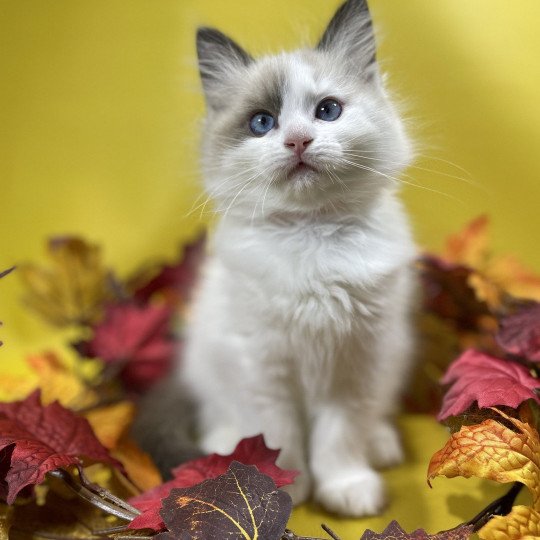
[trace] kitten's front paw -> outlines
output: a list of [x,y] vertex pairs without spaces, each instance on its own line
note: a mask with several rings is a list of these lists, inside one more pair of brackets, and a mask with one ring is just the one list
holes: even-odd
[[381,512],[385,505],[386,501],[384,486],[382,479],[375,471],[367,468],[340,472],[338,476],[325,480],[318,485],[315,492],[315,499],[328,510],[343,515],[354,517],[359,517],[369,515],[375,515]]
[[376,423],[368,443],[369,461],[372,466],[376,468],[385,468],[398,465],[403,462],[404,458],[400,437],[396,428],[389,422],[382,422]]
[[239,442],[241,438],[239,431],[232,426],[223,426],[209,431],[203,435],[200,441],[200,446],[204,453],[208,454],[215,453],[225,455],[231,453]]

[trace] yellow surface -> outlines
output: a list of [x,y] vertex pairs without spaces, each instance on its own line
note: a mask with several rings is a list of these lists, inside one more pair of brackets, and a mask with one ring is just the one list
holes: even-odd
[[421,527],[431,533],[452,528],[472,518],[490,502],[499,497],[507,491],[508,485],[497,484],[475,478],[468,479],[460,478],[453,479],[437,478],[432,482],[433,488],[429,488],[426,481],[427,466],[433,453],[441,448],[449,437],[446,430],[435,422],[432,417],[421,415],[407,415],[402,418],[400,424],[403,434],[406,452],[406,462],[401,466],[383,473],[390,495],[389,505],[382,516],[360,519],[346,519],[324,514],[315,505],[309,504],[296,509],[288,526],[298,535],[325,537],[320,527],[320,523],[325,523],[343,540],[358,540],[367,527],[379,533],[395,518],[408,533]]
[[[197,212],[187,216],[199,192],[197,185],[197,126],[203,110],[194,55],[193,30],[201,23],[219,26],[255,53],[295,47],[301,40],[318,35],[339,1],[330,0],[59,0],[0,0],[0,269],[24,260],[41,260],[45,237],[74,232],[102,244],[109,264],[125,273],[153,257],[173,257],[180,241],[192,236],[202,223]],[[540,192],[540,65],[539,0],[371,0],[373,16],[384,37],[379,55],[389,76],[390,88],[402,99],[412,133],[421,145],[420,160],[406,180],[424,187],[407,186],[405,194],[421,244],[436,248],[447,234],[478,213],[487,212],[493,216],[494,244],[498,251],[513,252],[540,271],[540,251],[535,247],[540,215],[537,209]],[[21,291],[15,274],[0,282],[0,337],[6,343],[0,351],[1,372],[23,372],[22,358],[27,354],[60,345],[66,336],[45,326],[19,306]],[[433,524],[437,529],[455,523],[441,488],[423,499],[423,480],[409,486],[406,474],[388,473],[394,495],[393,516],[402,516],[406,527]],[[409,472],[418,476],[434,447],[430,425],[424,435],[431,448]],[[323,518],[301,509],[294,519],[316,523]]]

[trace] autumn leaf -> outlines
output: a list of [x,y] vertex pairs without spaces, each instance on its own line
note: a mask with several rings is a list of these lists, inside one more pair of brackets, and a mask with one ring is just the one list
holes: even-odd
[[163,502],[161,514],[169,532],[158,534],[156,540],[170,540],[174,538],[189,538],[193,540],[222,540],[223,538],[243,540],[280,540],[283,534],[292,509],[292,500],[288,494],[278,489],[271,478],[259,472],[256,467],[233,462],[225,474],[188,488],[175,488]]
[[280,451],[269,449],[265,444],[263,435],[258,435],[239,442],[232,454],[226,456],[215,454],[193,460],[179,466],[172,471],[173,479],[150,491],[128,501],[143,513],[132,521],[129,528],[151,528],[155,530],[163,529],[164,525],[159,515],[162,500],[167,497],[173,488],[190,487],[207,479],[214,478],[226,472],[232,462],[237,461],[246,465],[254,465],[262,473],[272,478],[278,487],[293,483],[298,472],[280,469],[275,463]]
[[86,242],[80,238],[68,236],[50,239],[47,248],[47,253],[52,263],[50,267],[42,267],[31,264],[20,265],[19,273],[27,290],[24,300],[26,304],[48,322],[57,326],[88,324],[96,321],[100,315],[103,304],[113,296],[110,275],[102,263],[100,250],[97,246]]
[[139,391],[146,390],[170,370],[175,347],[174,341],[170,335],[173,310],[167,306],[150,305],[142,306],[131,303],[108,305],[103,321],[94,327],[94,336],[90,341],[77,343],[76,347],[79,352],[86,356],[99,358],[109,364],[118,364],[120,372],[120,378],[128,389]]
[[382,533],[376,533],[369,529],[365,531],[360,540],[466,540],[471,536],[473,527],[465,524],[451,530],[445,531],[431,535],[422,529],[418,529],[410,533],[406,533],[396,520],[393,520]]
[[484,408],[498,405],[516,408],[525,400],[532,399],[540,403],[540,399],[535,391],[540,385],[540,380],[533,377],[525,367],[514,362],[500,359],[475,350],[469,349],[453,362],[442,380],[442,384],[451,384],[450,389],[446,392],[438,419],[442,420],[462,413],[476,401],[479,408]]
[[98,440],[108,449],[115,449],[124,435],[125,435],[135,416],[135,406],[133,402],[129,401],[120,401],[120,402],[91,409],[83,414],[90,424]]
[[478,298],[485,301],[492,307],[497,307],[501,300],[500,295],[502,291],[518,298],[528,298],[540,301],[540,277],[522,264],[519,260],[510,255],[496,256],[489,248],[489,219],[485,216],[480,216],[465,226],[463,230],[449,237],[442,255],[443,260],[456,265],[463,265],[475,270],[468,283],[475,289]]
[[83,458],[108,463],[115,466],[119,465],[95,437],[87,421],[55,402],[47,406],[41,406],[39,390],[28,396],[25,400],[11,403],[0,403],[0,478],[0,496],[12,504],[19,492],[27,486],[43,483],[46,473],[55,469],[81,463]]
[[519,310],[519,311],[502,319],[499,332],[496,337],[497,341],[502,348],[509,353],[526,358],[535,362],[540,362],[540,303],[532,303]]
[[193,242],[184,246],[178,261],[171,265],[161,265],[143,269],[130,279],[127,284],[128,290],[132,291],[134,297],[137,301],[145,303],[158,294],[170,304],[176,305],[180,303],[184,303],[189,299],[197,278],[199,268],[204,258],[206,240],[204,233]]
[[451,478],[458,476],[468,477],[475,476],[503,483],[518,482],[527,486],[532,493],[532,508],[517,506],[506,516],[497,517],[489,521],[479,532],[480,539],[489,540],[512,540],[537,538],[539,528],[540,494],[540,442],[538,432],[528,424],[518,419],[510,417],[499,411],[502,418],[515,429],[508,427],[497,421],[490,419],[473,426],[463,426],[459,432],[453,434],[444,447],[432,457],[428,470],[428,481],[437,476],[444,476]]
[[425,255],[420,261],[420,267],[424,293],[424,306],[425,310],[455,324],[456,329],[460,331],[481,331],[492,316],[490,307],[485,300],[478,297],[472,283],[474,271],[470,268],[462,265],[455,265],[435,256]]
[[458,432],[453,434],[442,449],[435,453],[430,462],[428,470],[428,480],[441,475],[450,478],[461,476],[468,478],[474,476],[489,479],[500,483],[521,482],[528,487],[533,495],[533,507],[537,507],[540,502],[540,442],[537,431],[528,424],[499,412],[502,418],[514,426],[516,431],[491,418],[478,425],[464,426]]
[[479,532],[479,536],[484,540],[537,540],[540,536],[540,513],[534,509],[523,505],[519,505],[512,508],[511,512],[507,515],[493,517]]

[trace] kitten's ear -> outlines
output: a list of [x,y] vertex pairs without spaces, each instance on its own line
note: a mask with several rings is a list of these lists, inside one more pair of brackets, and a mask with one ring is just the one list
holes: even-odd
[[348,0],[340,6],[331,20],[318,44],[316,49],[328,51],[337,54],[366,71],[367,75],[371,74],[376,66],[376,46],[369,9],[366,0]]
[[197,32],[196,42],[200,74],[208,105],[217,108],[226,91],[227,82],[241,69],[247,66],[253,61],[252,57],[231,39],[216,29],[205,27],[200,27]]

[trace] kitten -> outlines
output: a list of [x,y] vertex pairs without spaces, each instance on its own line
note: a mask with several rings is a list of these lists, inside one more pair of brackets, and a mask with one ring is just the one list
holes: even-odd
[[196,37],[199,64],[208,112],[203,133],[203,169],[206,188],[222,215],[215,234],[213,252],[206,268],[194,304],[180,376],[199,404],[200,445],[205,452],[230,453],[241,438],[263,432],[269,446],[283,449],[278,464],[302,472],[289,491],[297,504],[311,496],[329,510],[352,516],[379,513],[385,502],[383,482],[375,469],[402,461],[400,441],[392,422],[401,388],[409,370],[412,345],[410,314],[414,284],[411,264],[416,254],[407,218],[396,196],[398,175],[411,160],[412,150],[402,125],[383,88],[375,56],[375,42],[366,0],[348,0],[339,8],[316,47],[255,59],[217,29],[200,28]]

